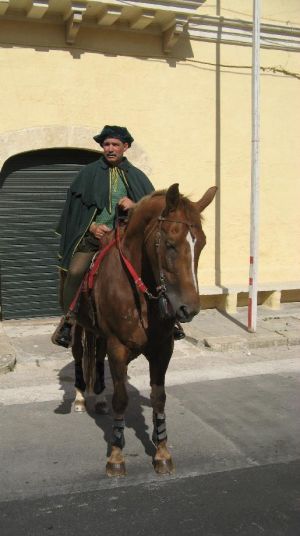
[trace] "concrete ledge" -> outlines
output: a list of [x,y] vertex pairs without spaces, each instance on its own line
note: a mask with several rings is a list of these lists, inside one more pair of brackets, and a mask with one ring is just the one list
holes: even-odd
[[[238,294],[248,294],[250,286],[237,284],[231,284],[226,286],[226,285],[203,286],[199,288],[200,296],[218,296],[218,304],[217,306],[220,310],[225,311],[230,314],[234,314],[237,312],[238,300]],[[276,282],[262,283],[258,284],[258,289],[261,305],[267,309],[278,310],[281,308],[281,294],[283,291],[294,290],[300,290],[300,281],[282,281],[280,282]]]
[[[201,286],[199,287],[200,294],[207,295],[212,295],[238,293],[245,293],[249,291],[249,286],[240,284],[232,284],[228,285],[223,285]],[[272,292],[272,291],[295,290],[300,289],[300,281],[282,281],[278,282],[258,283],[258,291],[268,291]]]

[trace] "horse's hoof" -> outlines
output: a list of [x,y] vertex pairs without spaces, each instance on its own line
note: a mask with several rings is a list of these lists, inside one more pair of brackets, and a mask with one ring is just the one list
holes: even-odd
[[173,463],[172,458],[168,459],[154,459],[153,465],[156,472],[156,473],[161,474],[169,474],[173,473],[175,468]]
[[108,415],[109,411],[109,409],[108,404],[104,401],[102,402],[97,402],[95,405],[95,411],[97,414],[104,415]]
[[106,472],[107,476],[112,477],[119,477],[126,476],[126,469],[125,464],[124,462],[118,463],[107,462],[106,468]]
[[78,400],[80,401],[74,401],[74,411],[77,413],[82,413],[86,412],[86,406],[85,401]]

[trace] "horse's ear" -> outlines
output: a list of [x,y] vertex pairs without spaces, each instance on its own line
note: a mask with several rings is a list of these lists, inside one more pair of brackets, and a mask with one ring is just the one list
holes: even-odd
[[164,212],[165,215],[172,211],[172,210],[176,210],[178,206],[180,200],[179,185],[177,182],[169,187],[166,193],[166,206],[163,212]]
[[196,204],[200,213],[212,202],[218,189],[215,185],[214,187],[209,188],[203,196]]

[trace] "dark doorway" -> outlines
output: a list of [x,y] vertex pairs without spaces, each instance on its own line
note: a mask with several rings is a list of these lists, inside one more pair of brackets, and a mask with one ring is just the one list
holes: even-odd
[[99,158],[99,152],[94,151],[70,149],[50,149],[29,152],[16,155],[5,162],[0,175],[0,251],[1,315],[2,319],[12,319],[34,317],[55,316],[61,314],[58,302],[58,282],[57,253],[59,237],[54,232],[65,201],[68,187],[83,166]]

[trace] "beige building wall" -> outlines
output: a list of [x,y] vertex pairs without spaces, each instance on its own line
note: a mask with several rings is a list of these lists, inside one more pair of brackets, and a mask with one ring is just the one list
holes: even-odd
[[[167,57],[162,53],[161,36],[155,32],[122,32],[112,28],[100,30],[94,26],[80,28],[74,46],[66,45],[63,26],[39,21],[2,19],[0,21],[1,42],[0,53],[1,76],[0,95],[0,166],[11,155],[28,150],[51,147],[76,147],[97,148],[91,137],[105,124],[126,125],[137,141],[127,157],[146,171],[157,188],[167,187],[174,182],[179,182],[181,191],[197,200],[209,186],[217,184],[219,188],[218,199],[206,210],[204,223],[208,243],[200,260],[199,281],[201,286],[230,285],[247,285],[248,276],[251,161],[251,47],[240,44],[200,40],[184,34]],[[263,48],[261,52],[261,161],[260,194],[260,248],[259,279],[261,284],[300,281],[300,183],[299,179],[300,105],[300,52],[296,51]],[[283,2],[269,0],[264,2],[262,22],[281,26],[300,25],[300,16],[296,1]],[[251,21],[251,1],[226,1],[214,3],[207,2],[197,12],[212,17],[218,16]]]

